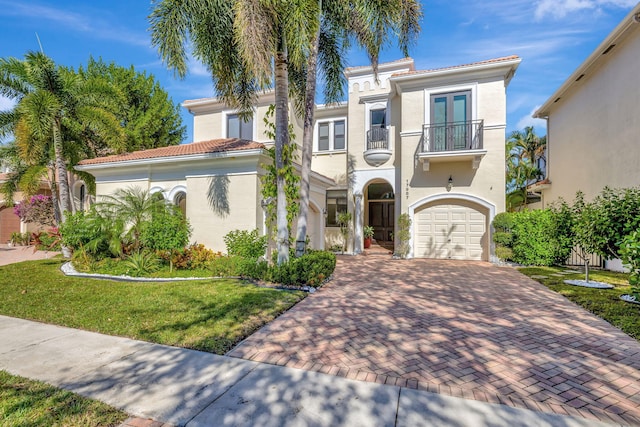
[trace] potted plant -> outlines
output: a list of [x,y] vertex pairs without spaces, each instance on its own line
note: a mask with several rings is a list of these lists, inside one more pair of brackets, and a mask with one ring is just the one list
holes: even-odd
[[364,242],[364,248],[366,249],[370,248],[373,235],[374,235],[374,229],[372,226],[366,225],[368,226],[364,226],[363,230]]

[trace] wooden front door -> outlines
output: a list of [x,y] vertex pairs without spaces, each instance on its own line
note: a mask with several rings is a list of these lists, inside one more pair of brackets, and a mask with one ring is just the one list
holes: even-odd
[[379,242],[393,242],[392,234],[394,230],[394,201],[373,201],[369,203],[369,225],[374,228],[374,239]]

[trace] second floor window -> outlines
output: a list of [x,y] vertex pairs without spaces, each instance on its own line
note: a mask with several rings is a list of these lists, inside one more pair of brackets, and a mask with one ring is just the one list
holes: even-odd
[[253,120],[244,121],[236,114],[228,114],[227,117],[227,138],[237,138],[247,140],[253,140]]
[[346,125],[345,120],[339,120],[335,121],[318,123],[318,151],[323,151],[344,150],[346,147]]

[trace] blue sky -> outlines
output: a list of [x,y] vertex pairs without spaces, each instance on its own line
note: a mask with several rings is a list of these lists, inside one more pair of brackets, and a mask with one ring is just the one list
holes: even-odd
[[[535,125],[539,134],[545,134],[543,121],[531,119],[531,115],[592,51],[636,4],[635,0],[523,0],[503,1],[493,0],[477,1],[434,0],[423,1],[424,17],[420,39],[410,51],[418,70],[450,66],[516,54],[523,60],[508,90],[508,108],[507,131],[518,130],[527,125]],[[40,38],[44,51],[58,63],[76,67],[87,62],[90,55],[125,66],[134,65],[137,70],[154,74],[175,102],[214,95],[206,69],[192,61],[188,77],[181,81],[165,68],[150,43],[147,18],[152,2],[140,0],[97,0],[89,1],[59,0],[55,1],[0,0],[0,57],[23,57],[28,50],[39,50],[36,32]],[[349,55],[348,66],[366,65],[367,59],[361,52],[355,51]],[[401,55],[394,45],[384,50],[382,61],[399,59]],[[187,143],[192,139],[191,116],[183,110],[183,119],[188,128]],[[10,108],[12,104],[0,96],[0,109]]]

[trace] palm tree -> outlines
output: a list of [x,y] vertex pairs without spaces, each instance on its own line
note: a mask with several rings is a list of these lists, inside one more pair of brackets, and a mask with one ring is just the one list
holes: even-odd
[[289,236],[286,213],[285,178],[283,172],[283,151],[290,142],[288,133],[289,69],[304,69],[308,51],[319,25],[318,0],[302,0],[293,4],[289,2],[266,2],[258,0],[232,0],[220,2],[211,2],[204,0],[184,0],[180,2],[161,0],[155,4],[150,17],[152,42],[167,65],[183,78],[187,71],[187,42],[191,41],[193,56],[205,64],[213,78],[215,92],[230,107],[239,109],[241,117],[250,115],[258,92],[274,85],[276,112],[275,162],[277,171],[277,237],[278,265],[287,262],[289,255]]
[[305,252],[309,198],[317,72],[318,66],[323,70],[325,78],[325,101],[329,103],[339,101],[343,95],[344,65],[342,59],[350,37],[354,38],[360,46],[364,47],[376,73],[380,49],[386,42],[391,31],[397,35],[400,49],[408,57],[408,47],[417,35],[420,29],[419,21],[422,16],[420,2],[413,0],[391,0],[383,3],[358,0],[347,1],[341,0],[319,0],[318,19],[320,24],[311,44],[306,65],[306,75],[304,91],[304,124],[302,146],[300,194],[300,211],[297,223],[296,256],[300,256]]
[[113,195],[103,196],[95,208],[101,216],[112,219],[109,223],[116,224],[123,224],[126,229],[125,235],[123,237],[132,242],[134,250],[139,250],[140,246],[140,238],[143,226],[145,222],[150,221],[153,214],[165,209],[165,200],[157,194],[153,194],[139,187],[129,187],[131,188],[117,190]]
[[527,187],[531,184],[539,180],[544,175],[544,171],[539,167],[540,160],[545,160],[546,150],[546,137],[538,137],[535,133],[533,126],[528,126],[522,131],[513,131],[507,140],[506,147],[507,162],[506,166],[507,180],[507,204],[513,208],[519,205],[526,207],[527,201]]
[[68,178],[68,167],[82,158],[84,147],[88,145],[83,137],[88,131],[115,146],[122,139],[122,131],[115,116],[103,107],[112,100],[110,87],[103,82],[95,80],[83,81],[72,71],[56,66],[52,59],[40,52],[28,52],[23,61],[15,58],[0,59],[0,94],[18,102],[13,109],[0,112],[0,136],[13,135],[19,156],[26,167],[17,173],[21,184],[47,176],[55,202],[56,220],[59,226],[64,220],[65,212],[73,210]]

